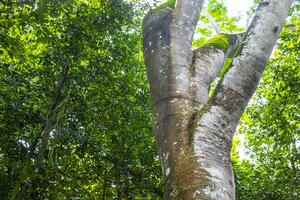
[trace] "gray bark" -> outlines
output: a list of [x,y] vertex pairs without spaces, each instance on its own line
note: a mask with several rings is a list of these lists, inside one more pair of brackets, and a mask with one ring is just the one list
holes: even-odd
[[[238,122],[248,102],[255,90],[261,75],[270,56],[293,0],[271,0],[260,3],[251,25],[245,34],[229,35],[222,34],[218,36],[226,39],[227,43],[220,45],[209,42],[193,52],[191,46],[194,31],[203,4],[202,0],[177,0],[176,4],[174,9],[166,8],[154,13],[150,11],[144,19],[143,26],[144,57],[151,91],[153,123],[153,127],[165,182],[164,199],[179,199],[230,200],[235,199],[234,183],[230,157],[230,152],[232,140]],[[230,68],[220,81],[212,97],[208,96],[211,83],[221,70],[226,57],[232,57],[235,56],[233,63]]]

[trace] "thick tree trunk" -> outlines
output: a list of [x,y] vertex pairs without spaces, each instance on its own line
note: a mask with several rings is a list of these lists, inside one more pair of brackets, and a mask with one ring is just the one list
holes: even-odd
[[[230,152],[232,140],[238,122],[248,102],[255,90],[259,80],[281,30],[284,20],[293,1],[289,0],[269,0],[260,4],[252,23],[245,34],[230,35],[220,34],[211,39],[203,46],[192,52],[191,45],[193,35],[203,3],[203,0],[177,0],[174,9],[166,7],[154,12],[150,11],[144,19],[143,24],[144,57],[151,90],[153,122],[153,126],[165,182],[165,199],[179,199],[230,200],[235,199],[235,193],[233,176],[230,158]],[[221,70],[226,57],[235,57],[233,63],[218,85],[212,97],[208,96],[211,83]]]

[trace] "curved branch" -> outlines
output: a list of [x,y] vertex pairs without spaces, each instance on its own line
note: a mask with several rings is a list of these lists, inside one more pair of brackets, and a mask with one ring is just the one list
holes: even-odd
[[[239,119],[247,104],[256,89],[256,88],[274,47],[279,36],[280,31],[283,27],[284,21],[287,16],[293,0],[270,0],[259,4],[252,22],[247,31],[245,40],[238,56],[233,61],[232,66],[225,75],[221,84],[218,86],[216,94],[214,96],[214,104],[222,106],[226,110],[230,110],[236,114]],[[230,101],[234,99],[234,102]]]
[[209,40],[201,47],[195,50],[194,53],[193,63],[191,67],[191,71],[192,77],[191,84],[193,95],[196,100],[202,104],[205,104],[208,100],[208,95],[211,83],[212,83],[222,69],[224,63],[227,57],[233,57],[238,50],[241,45],[242,40],[244,33],[238,34],[220,34],[213,37]]

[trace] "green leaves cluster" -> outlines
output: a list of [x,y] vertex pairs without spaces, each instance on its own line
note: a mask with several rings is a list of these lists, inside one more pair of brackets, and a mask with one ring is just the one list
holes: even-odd
[[[50,0],[29,1],[1,1],[0,32],[0,86],[0,199],[67,199],[76,198],[85,199],[139,198],[157,197],[161,196],[160,166],[155,152],[154,139],[151,132],[148,90],[140,47],[140,14],[131,3],[122,0],[106,1],[62,1]],[[47,121],[51,115],[51,108],[63,65],[69,65],[69,72],[62,90],[61,102],[55,111],[57,115],[51,125],[50,136],[45,153],[43,170],[36,172],[35,162],[41,139]]]
[[[238,23],[239,18],[232,17],[228,17],[226,4],[224,0],[209,0],[207,3],[207,11],[214,19],[219,26],[221,30],[222,33],[237,33],[245,30],[241,27],[237,26],[237,21]],[[197,26],[195,35],[195,39],[193,42],[193,46],[201,46],[211,37],[215,34],[213,29],[212,26],[207,18],[204,14],[201,14],[199,22],[199,26]]]

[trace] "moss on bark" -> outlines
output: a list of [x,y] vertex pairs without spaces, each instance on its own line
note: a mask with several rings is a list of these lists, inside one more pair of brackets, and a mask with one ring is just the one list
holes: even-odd
[[230,43],[230,41],[229,41],[227,36],[224,34],[219,34],[211,38],[206,42],[205,42],[203,46],[211,47],[211,46],[220,48],[225,49],[227,49],[229,47]]

